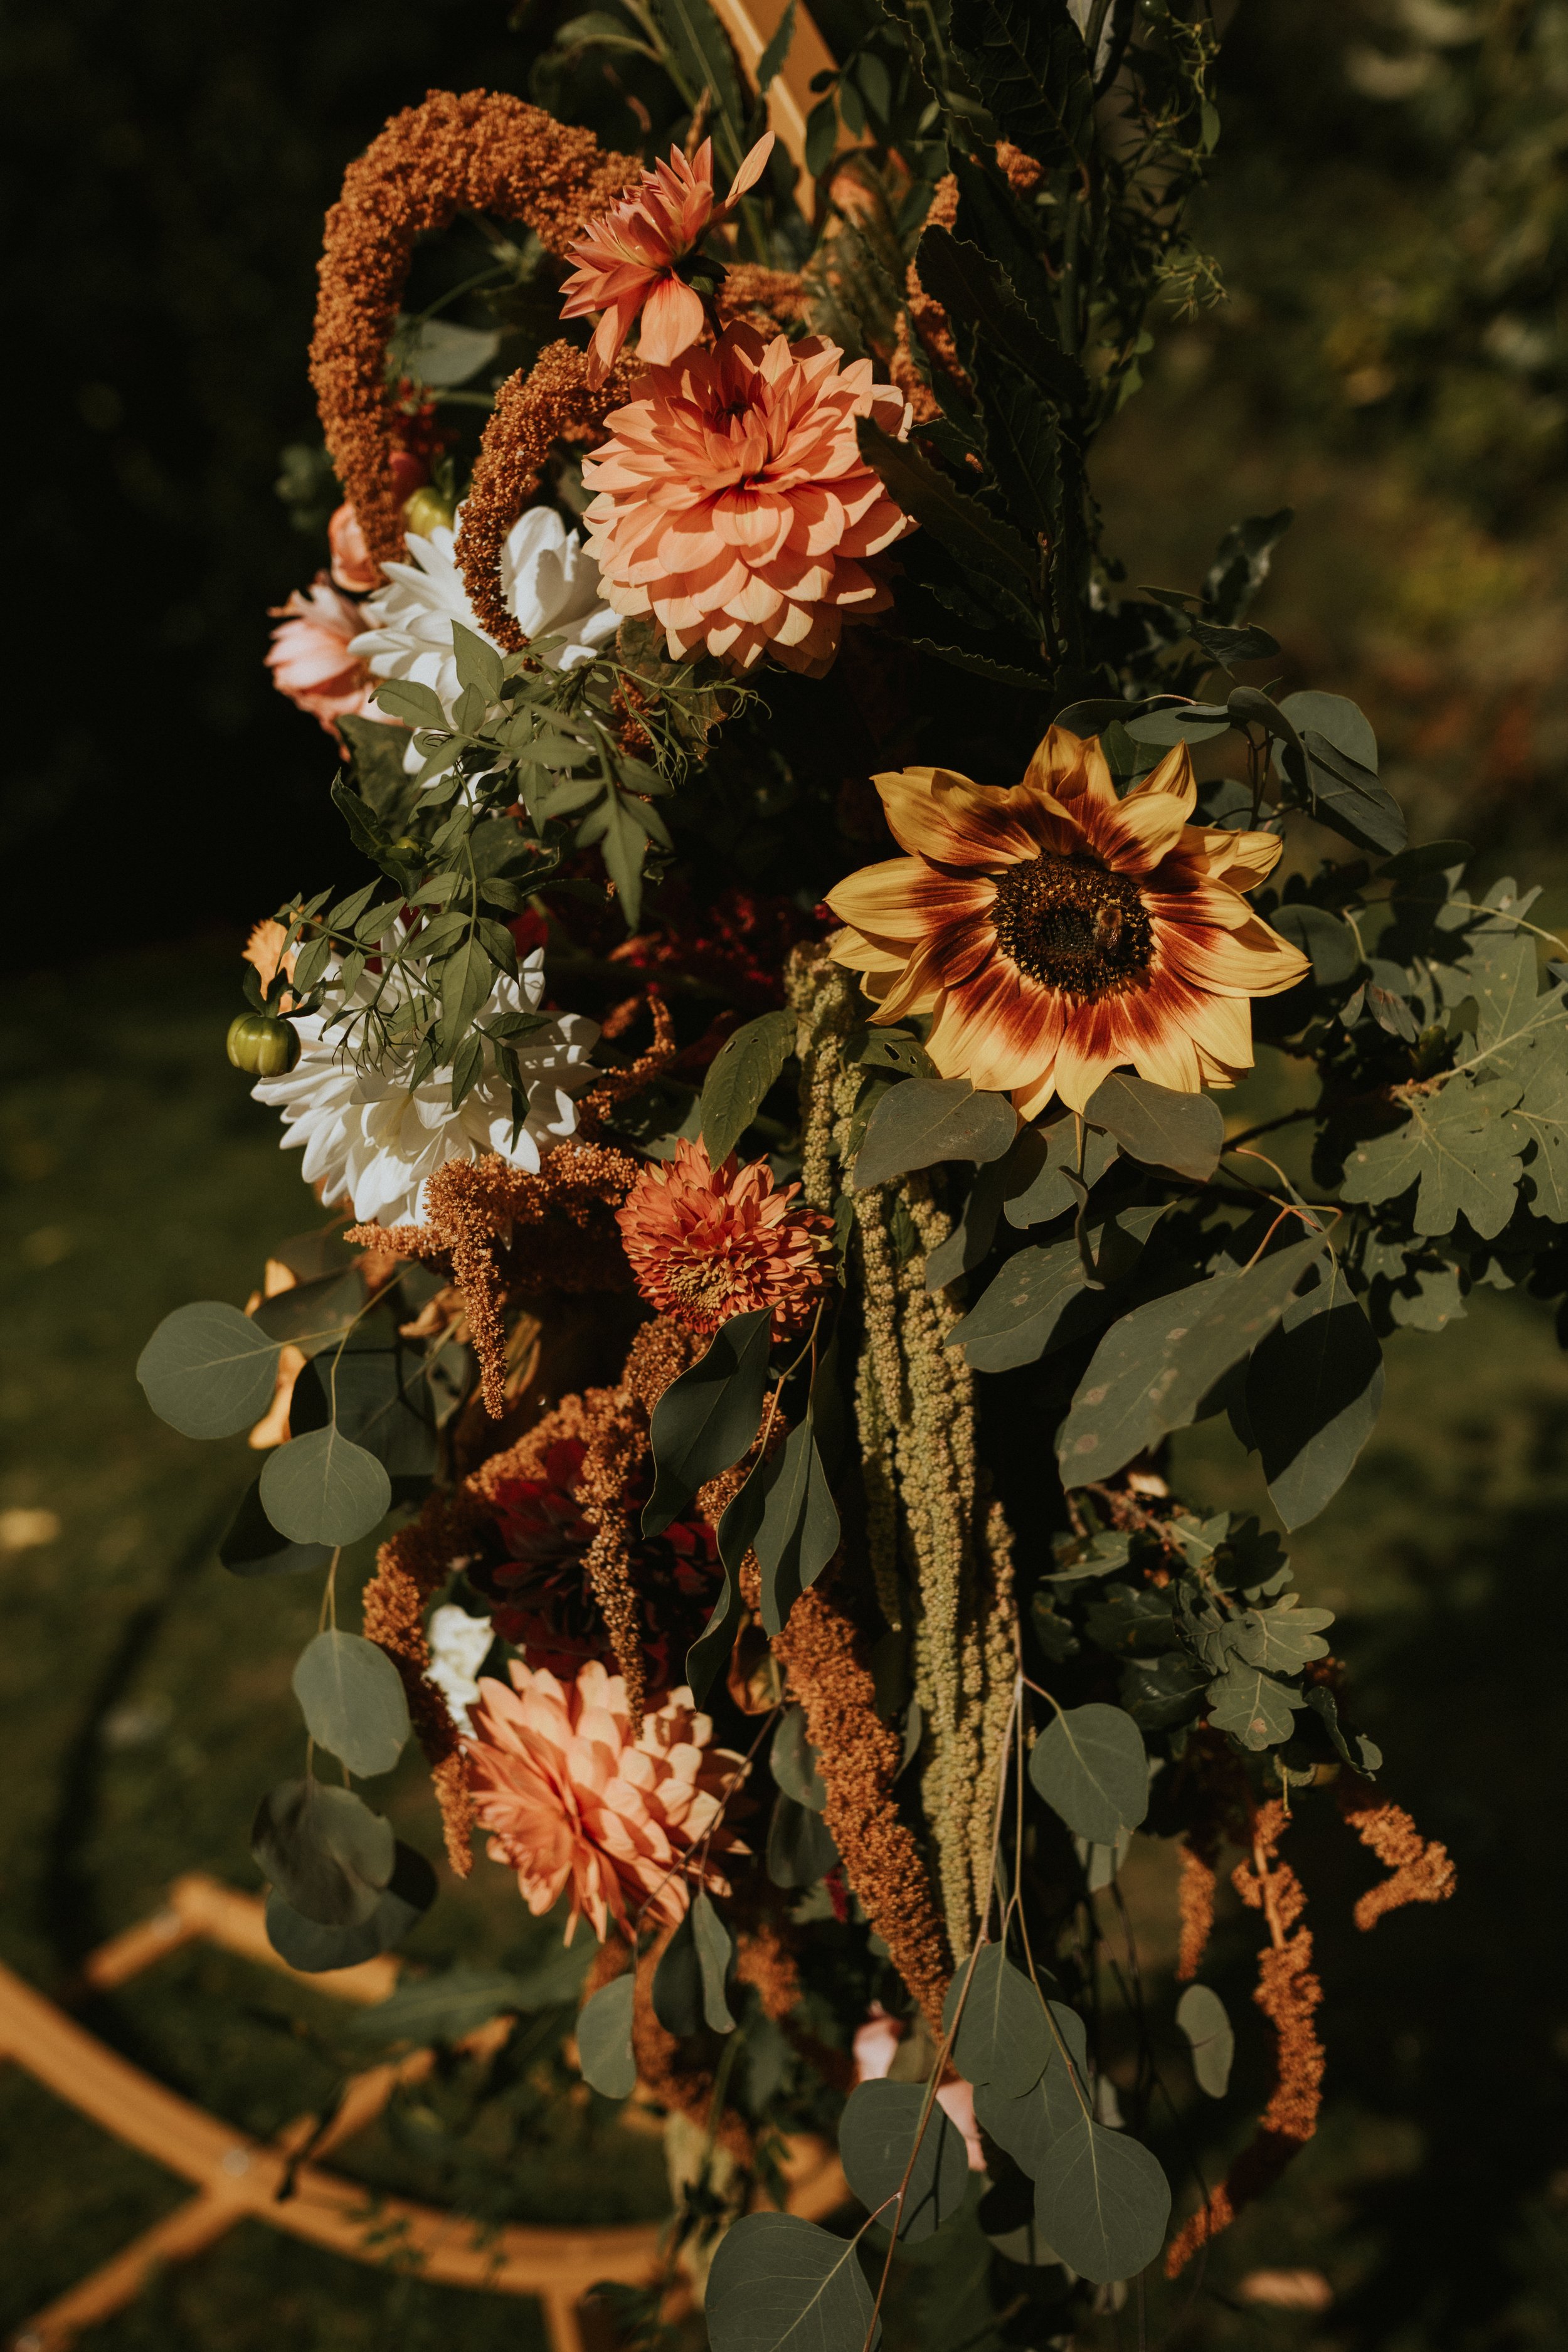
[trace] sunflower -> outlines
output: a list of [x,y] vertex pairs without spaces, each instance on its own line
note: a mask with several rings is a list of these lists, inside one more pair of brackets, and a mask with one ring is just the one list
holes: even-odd
[[1230,1084],[1253,1063],[1249,998],[1288,991],[1310,971],[1309,961],[1255,915],[1243,898],[1272,871],[1282,844],[1271,835],[1190,824],[1196,794],[1187,749],[1180,746],[1120,799],[1099,744],[1052,727],[1016,788],[985,788],[945,769],[912,769],[875,778],[893,835],[910,854],[853,873],[827,896],[845,927],[830,942],[835,959],[860,973],[880,1024],[931,1013],[927,1050],[941,1074],[1009,1095],[1022,1117],[1034,1118],[1054,1097],[1080,1112],[1109,1072],[1129,1063],[1142,1078],[1179,1092]]

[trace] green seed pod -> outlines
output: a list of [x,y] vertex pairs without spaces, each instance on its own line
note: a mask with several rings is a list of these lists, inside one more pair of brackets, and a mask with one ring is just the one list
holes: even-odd
[[277,1077],[292,1070],[300,1059],[300,1048],[299,1035],[290,1023],[267,1014],[247,1013],[235,1018],[229,1028],[226,1042],[227,1057],[233,1066],[251,1075],[262,1077]]
[[455,506],[432,486],[426,485],[415,490],[403,504],[403,520],[406,530],[426,537],[437,527],[451,528],[455,518]]

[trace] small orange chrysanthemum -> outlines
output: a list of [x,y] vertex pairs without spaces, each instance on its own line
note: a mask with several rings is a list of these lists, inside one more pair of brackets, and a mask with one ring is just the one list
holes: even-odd
[[647,393],[605,419],[612,437],[584,467],[584,480],[596,494],[584,517],[606,600],[622,615],[652,614],[664,627],[672,659],[705,649],[741,672],[770,654],[786,667],[820,677],[832,664],[845,614],[863,616],[888,608],[891,594],[867,563],[914,528],[859,453],[855,420],[870,415],[889,434],[907,434],[910,410],[895,387],[873,383],[868,360],[839,370],[839,347],[818,339],[765,341],[748,326],[733,324],[712,349],[689,352],[677,367],[650,369]]
[[690,161],[673,147],[668,163],[658,163],[608,211],[592,219],[566,255],[578,265],[564,285],[563,320],[602,312],[590,349],[590,380],[603,381],[641,311],[639,352],[648,362],[666,366],[700,338],[706,317],[700,297],[679,274],[679,264],[695,250],[706,234],[729,219],[742,196],[761,176],[774,142],[770,131],[746,154],[723,204],[714,204],[711,141],[704,141]]
[[778,1189],[764,1162],[739,1168],[733,1154],[715,1172],[703,1145],[681,1140],[671,1161],[648,1163],[616,1217],[642,1297],[696,1333],[708,1333],[733,1316],[771,1306],[773,1338],[780,1340],[805,1328],[823,1286],[831,1222],[798,1202],[799,1184]]
[[861,973],[879,1023],[931,1013],[927,1052],[942,1075],[1008,1094],[1022,1117],[1033,1118],[1054,1097],[1080,1112],[1106,1075],[1127,1063],[1145,1080],[1182,1092],[1230,1084],[1253,1063],[1249,998],[1286,992],[1309,971],[1308,960],[1255,915],[1242,895],[1265,880],[1281,853],[1277,836],[1189,824],[1196,796],[1187,748],[1179,746],[1124,797],[1119,798],[1099,743],[1052,727],[1016,788],[985,788],[944,769],[913,769],[876,778],[891,831],[910,855],[855,872],[827,895],[846,927],[830,943],[835,959]]
[[[711,1748],[712,1720],[695,1710],[689,1688],[675,1690],[633,1740],[623,1679],[590,1661],[567,1687],[548,1672],[512,1663],[511,1687],[481,1678],[472,1739],[464,1743],[479,1822],[490,1832],[489,1857],[512,1868],[531,1913],[542,1916],[570,1889],[569,1943],[583,1915],[603,1942],[611,1916],[629,1934],[639,1924],[678,1925],[694,1885],[725,1895],[729,1885],[710,1858],[718,1850],[746,1851],[733,1832],[714,1825],[746,1768],[732,1751]],[[700,1862],[692,1852],[706,1837],[709,1843]]]

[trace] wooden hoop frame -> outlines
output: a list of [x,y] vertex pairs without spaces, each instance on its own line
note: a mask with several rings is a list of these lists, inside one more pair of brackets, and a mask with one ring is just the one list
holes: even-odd
[[[268,2143],[252,2138],[178,2095],[110,2050],[18,1976],[0,1966],[0,2058],[11,2058],[58,2096],[194,2187],[197,2193],[21,2326],[9,2338],[11,2352],[63,2352],[79,2332],[132,2303],[156,2268],[197,2254],[248,2217],[364,2263],[384,2265],[390,2251],[417,2257],[419,2276],[433,2283],[533,2296],[542,2304],[552,2352],[588,2352],[580,2303],[599,2280],[644,2284],[658,2272],[660,2224],[572,2229],[509,2224],[485,2231],[456,2213],[378,2192],[327,2169],[317,2160],[368,2126],[400,2084],[420,2079],[436,2062],[427,2048],[358,2074],[325,2129],[314,2115],[298,2118]],[[189,1941],[205,1939],[342,2000],[370,2006],[388,1997],[398,1980],[399,1966],[390,1955],[342,1970],[307,1977],[287,1967],[266,1940],[261,1902],[198,1873],[174,1882],[164,1907],[89,1955],[82,1979],[94,1990],[110,1990]],[[843,2201],[847,2192],[837,2158],[820,2140],[792,2141],[786,2168],[790,2211],[820,2219]],[[510,2025],[500,2019],[464,2039],[468,2049],[492,2048]]]

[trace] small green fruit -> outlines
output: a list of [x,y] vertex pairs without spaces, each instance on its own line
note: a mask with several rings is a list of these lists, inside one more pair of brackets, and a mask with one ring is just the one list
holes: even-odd
[[426,537],[437,527],[451,528],[455,516],[455,506],[432,486],[425,485],[414,491],[403,504],[403,518],[405,530]]
[[226,1043],[227,1058],[234,1066],[258,1077],[276,1077],[290,1072],[300,1060],[300,1045],[297,1032],[290,1023],[267,1014],[248,1013],[235,1018],[228,1030]]

